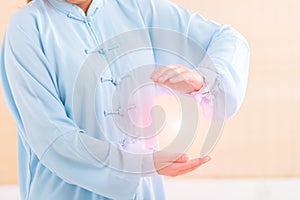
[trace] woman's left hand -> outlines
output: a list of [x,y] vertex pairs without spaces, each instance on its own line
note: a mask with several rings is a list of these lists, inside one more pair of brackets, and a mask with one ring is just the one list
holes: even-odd
[[179,92],[188,94],[194,92],[199,91],[202,87],[204,83],[204,78],[196,71],[190,69],[184,66],[180,65],[165,65],[167,66],[162,66],[153,71],[150,78],[156,83],[158,84],[165,85]]

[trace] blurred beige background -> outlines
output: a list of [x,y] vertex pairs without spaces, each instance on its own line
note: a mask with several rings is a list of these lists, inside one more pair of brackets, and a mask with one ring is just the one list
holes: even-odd
[[[248,40],[251,48],[251,61],[249,83],[245,100],[238,114],[232,119],[227,122],[221,139],[211,155],[213,160],[199,170],[185,177],[216,178],[243,178],[292,177],[300,176],[300,120],[299,116],[300,110],[300,83],[299,79],[300,69],[300,58],[298,54],[300,50],[300,2],[296,0],[249,0],[245,1],[235,0],[220,1],[216,0],[173,0],[177,3],[194,11],[200,12],[204,16],[217,22],[230,24],[240,31]],[[16,132],[12,118],[5,107],[1,95],[0,98],[0,184],[17,183],[16,150]],[[10,15],[24,4],[24,0],[13,0],[7,1],[1,0],[0,15],[0,37],[2,37]],[[193,147],[191,151],[196,152],[200,150]]]

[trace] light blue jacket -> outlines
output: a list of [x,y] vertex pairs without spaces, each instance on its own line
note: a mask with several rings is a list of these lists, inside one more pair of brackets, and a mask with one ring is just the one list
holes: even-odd
[[[115,160],[117,167],[143,172],[144,167],[153,166],[152,158],[143,155],[128,159],[117,149],[128,148],[136,142],[121,135],[110,117],[112,92],[122,76],[132,68],[129,66],[141,66],[145,64],[180,64],[193,65],[167,54],[162,50],[152,48],[157,40],[161,43],[175,44],[176,34],[164,36],[148,28],[155,28],[182,34],[194,42],[208,54],[206,56],[199,54],[199,62],[202,67],[199,71],[206,79],[212,97],[225,99],[225,118],[230,117],[238,110],[245,93],[248,74],[249,50],[245,39],[230,26],[217,24],[204,18],[198,14],[192,14],[185,9],[166,0],[94,0],[86,14],[78,7],[64,1],[48,0],[35,0],[18,11],[11,18],[3,41],[0,60],[1,72],[1,82],[6,103],[16,122],[18,131],[18,158],[20,191],[22,199],[39,200],[53,199],[57,200],[128,199],[161,200],[165,199],[162,177],[154,173],[147,174],[139,173],[124,173],[107,165],[113,165]],[[116,66],[110,71],[105,71],[96,77],[99,81],[96,87],[96,120],[101,126],[101,131],[89,117],[92,113],[85,110],[87,102],[85,100],[87,94],[85,89],[76,92],[76,84],[89,85],[93,76],[84,77],[83,82],[77,83],[83,68],[96,62],[99,66],[107,61],[109,56],[114,57],[114,49],[123,49],[122,42],[103,44],[116,36],[135,30],[145,30],[149,37],[144,49],[128,55],[123,55],[110,65]],[[134,46],[140,38],[130,37],[126,44]],[[79,97],[74,100],[75,91]],[[216,82],[223,83],[221,88]]]

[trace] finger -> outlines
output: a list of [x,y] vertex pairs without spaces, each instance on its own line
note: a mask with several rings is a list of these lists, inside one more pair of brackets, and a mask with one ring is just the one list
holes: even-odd
[[191,72],[186,72],[184,73],[179,74],[181,75],[174,76],[168,81],[172,84],[173,84],[181,82],[187,82],[187,84],[190,77],[191,79],[192,74],[191,76]]
[[182,75],[180,74],[186,71],[186,69],[182,68],[176,68],[174,69],[170,69],[166,71],[162,74],[161,75],[157,80],[158,83],[163,83],[174,77]]
[[[158,68],[153,71],[150,77],[153,81],[157,81],[157,80],[160,76],[162,74],[167,70],[170,69],[165,66],[162,66]],[[168,66],[171,67],[171,66],[172,65]]]
[[157,81],[160,76],[166,71],[170,69],[174,69],[178,66],[174,65],[168,65],[166,66],[162,66],[155,70],[153,72],[150,77],[153,81]]
[[196,169],[202,165],[212,159],[210,157],[206,157],[204,158],[198,158],[190,160],[189,161],[188,163],[173,163],[170,165],[157,169],[157,170],[160,174],[174,177],[180,175],[188,173]]
[[187,162],[188,160],[189,159],[187,154],[181,153],[166,153],[164,157],[166,162],[172,162],[170,163],[177,162]]
[[191,172],[197,169],[203,165],[203,164],[199,165],[183,170],[179,171],[177,175],[178,176],[186,174]]
[[201,89],[203,85],[204,81],[204,78],[200,75],[196,73],[192,72],[184,72],[186,73],[182,73],[176,76],[173,76],[170,80],[169,78],[169,83],[172,84],[184,83],[188,85],[195,91],[197,91]]
[[192,168],[198,167],[207,162],[212,158],[209,157],[206,157],[202,158],[198,158],[192,159],[184,163],[179,163],[175,164],[174,162],[174,166],[171,167],[174,167],[174,170],[178,170],[178,172],[188,170]]
[[178,159],[173,162],[179,163],[183,163],[188,161],[188,159],[189,159],[187,154],[182,154]]
[[208,157],[206,160],[201,160],[197,159],[200,161],[196,162],[198,163],[190,167],[183,169],[181,169],[178,173],[178,175],[181,175],[186,174],[193,171],[201,166],[211,160],[212,159]]
[[161,161],[159,169],[165,168],[170,166],[174,164],[175,163],[186,163],[189,159],[187,154],[173,154],[173,155],[166,157],[165,157],[163,161]]
[[173,153],[172,154],[168,153],[161,153],[161,151],[157,157],[156,155],[156,159],[158,157],[160,158],[156,160],[158,165],[157,169],[160,170],[168,167],[174,164],[175,163],[184,163],[188,161],[188,159],[189,159],[187,154],[183,154]]

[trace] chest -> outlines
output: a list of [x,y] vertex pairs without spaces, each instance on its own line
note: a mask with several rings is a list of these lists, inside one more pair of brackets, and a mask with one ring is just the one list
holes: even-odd
[[[69,18],[60,14],[52,14],[47,26],[42,30],[41,35],[45,54],[52,68],[53,74],[53,78],[57,86],[61,100],[65,106],[67,114],[71,117],[73,116],[73,97],[78,78],[83,68],[88,68],[97,69],[98,72],[94,74],[99,82],[102,80],[110,82],[121,80],[130,70],[146,64],[155,64],[153,52],[151,48],[151,40],[149,34],[145,29],[145,25],[138,13],[125,14],[125,12],[108,7],[91,18],[88,18],[84,21]],[[115,87],[114,84],[102,84],[106,87],[104,90],[107,94],[98,95],[97,98],[101,98],[101,102],[105,105],[105,100],[112,94]],[[96,56],[105,61],[91,63],[87,67],[87,61]],[[113,11],[115,14],[113,18],[108,18]],[[88,82],[90,78],[87,76],[83,81]]]

